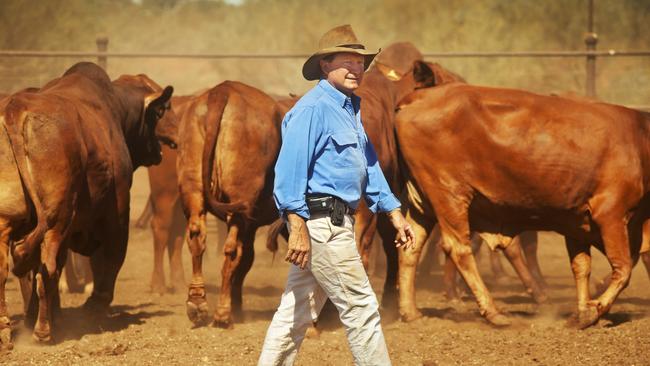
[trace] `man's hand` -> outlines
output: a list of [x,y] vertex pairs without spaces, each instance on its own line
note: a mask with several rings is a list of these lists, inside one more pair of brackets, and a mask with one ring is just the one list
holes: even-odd
[[392,224],[398,232],[395,241],[396,247],[399,248],[403,246],[407,249],[412,248],[415,244],[415,234],[410,225],[406,220],[399,209],[396,209],[388,213],[388,215]]
[[290,233],[288,243],[288,252],[284,260],[298,266],[303,270],[309,262],[310,252],[310,239],[305,220],[295,213],[289,213],[287,216],[290,228]]

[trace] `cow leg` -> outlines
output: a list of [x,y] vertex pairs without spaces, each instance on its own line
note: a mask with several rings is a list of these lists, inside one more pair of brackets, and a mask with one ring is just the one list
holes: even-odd
[[5,287],[9,271],[9,235],[11,230],[7,222],[0,221],[0,350],[11,349],[13,348],[13,344],[11,341],[11,328],[9,315],[6,303]]
[[142,212],[136,221],[135,226],[140,229],[144,229],[153,217],[153,205],[152,203],[153,199],[151,194],[150,194],[147,200],[147,202]]
[[170,232],[173,222],[174,205],[168,200],[163,200],[164,204],[158,204],[150,198],[150,203],[153,207],[153,215],[151,221],[151,226],[153,234],[154,248],[154,262],[153,271],[150,284],[150,288],[152,292],[162,294],[166,292],[164,268],[164,253],[170,239]]
[[223,247],[224,259],[222,270],[222,282],[220,294],[216,310],[215,309],[213,325],[219,327],[229,329],[233,328],[232,309],[232,281],[234,273],[239,265],[243,255],[243,244],[240,240],[240,231],[244,229],[240,220],[233,218],[227,223],[228,229],[227,236]]
[[538,303],[543,303],[547,301],[548,297],[545,292],[535,279],[534,279],[525,262],[522,255],[522,250],[520,244],[520,238],[518,235],[512,242],[503,249],[506,256],[520,278],[525,287],[527,292],[532,295],[533,299]]
[[255,255],[254,248],[254,240],[257,227],[251,225],[247,225],[239,231],[239,241],[241,242],[242,250],[242,257],[234,272],[234,276],[232,278],[232,302],[233,315],[238,319],[242,319],[243,289],[243,284],[245,277],[250,270],[253,264]]
[[423,314],[416,308],[415,289],[415,282],[416,268],[422,248],[426,240],[428,234],[433,227],[434,223],[427,219],[421,213],[409,208],[406,217],[412,228],[416,237],[416,241],[411,249],[398,249],[399,269],[398,275],[399,287],[399,313],[402,320],[408,322],[420,318]]
[[434,206],[438,215],[443,242],[442,247],[446,254],[451,258],[475,297],[481,314],[492,324],[496,326],[505,326],[510,325],[509,319],[498,311],[490,294],[479,273],[470,242],[470,234],[468,216],[468,203],[451,199],[456,198],[447,196],[438,202],[434,202]]
[[643,252],[645,253],[640,253],[640,257],[642,261],[647,272],[649,279],[650,277],[650,252]]
[[107,233],[113,233],[104,240],[91,256],[91,265],[94,283],[91,295],[84,305],[86,309],[102,313],[106,313],[113,299],[116,280],[125,259],[128,241],[128,234],[129,228],[127,215],[127,221],[123,223],[111,225],[107,227]]
[[47,342],[51,341],[52,325],[54,314],[59,310],[60,306],[59,290],[58,285],[60,274],[60,270],[65,262],[67,255],[67,248],[61,248],[62,241],[65,236],[65,231],[59,229],[64,226],[68,226],[68,222],[59,222],[51,229],[46,232],[44,238],[41,248],[41,264],[35,278],[35,284],[36,294],[38,301],[38,311],[32,337],[39,342]]
[[397,289],[398,271],[398,250],[395,246],[394,241],[397,233],[390,221],[389,217],[384,214],[379,215],[375,215],[376,219],[376,226],[381,239],[382,244],[386,257],[386,275],[381,303],[382,308],[386,311],[391,312],[395,312],[398,308],[398,293]]
[[568,238],[565,238],[566,247],[568,252],[571,266],[576,284],[578,308],[576,314],[568,321],[568,325],[575,326],[582,328],[586,327],[596,322],[598,318],[598,314],[596,308],[588,305],[590,301],[589,284],[589,279],[591,271],[591,256],[589,244]]
[[[594,215],[594,219],[600,226],[604,247],[604,251],[612,268],[610,284],[602,295],[597,299],[589,302],[589,306],[595,306],[597,310],[597,315],[589,324],[585,323],[579,325],[582,329],[595,323],[599,317],[608,312],[615,300],[621,292],[629,283],[632,266],[632,257],[630,253],[630,248],[626,220],[623,219],[623,215],[617,216],[611,216],[603,218]],[[638,255],[637,251],[634,255]]]
[[205,213],[199,214],[191,214],[189,220],[186,234],[188,245],[192,258],[192,279],[188,291],[188,297],[186,303],[186,309],[188,317],[195,325],[202,325],[208,323],[209,317],[208,304],[206,298],[205,284],[202,272],[202,261],[206,246],[206,220]]
[[418,272],[420,276],[424,275],[425,276],[430,277],[433,271],[441,267],[438,259],[440,253],[439,249],[440,233],[437,225],[434,228],[425,242],[421,256],[420,262],[418,264]]
[[496,283],[503,281],[501,280],[507,277],[501,261],[500,255],[496,251],[490,250],[489,251],[490,267]]
[[457,283],[457,272],[456,267],[453,261],[449,256],[445,255],[445,261],[443,269],[443,283],[445,290],[445,296],[448,301],[456,302],[460,300]]
[[357,245],[364,268],[368,273],[369,267],[369,262],[374,236],[376,231],[377,221],[376,215],[374,215],[365,207],[359,210],[355,217],[355,236],[357,240]]
[[177,200],[175,206],[169,238],[168,243],[167,241],[170,267],[170,275],[172,287],[172,291],[176,292],[187,287],[186,286],[182,261],[182,252],[184,228],[186,227],[186,221],[180,206],[180,200]]
[[526,261],[529,270],[532,276],[543,289],[547,288],[548,286],[541,272],[537,255],[538,247],[538,235],[536,231],[527,231],[521,233],[519,236],[520,242]]

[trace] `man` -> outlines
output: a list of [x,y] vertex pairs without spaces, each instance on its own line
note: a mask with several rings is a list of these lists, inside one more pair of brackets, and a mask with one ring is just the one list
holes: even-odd
[[390,361],[381,327],[377,301],[361,262],[354,239],[354,211],[363,195],[373,212],[388,212],[398,233],[395,243],[399,247],[409,247],[415,240],[413,232],[400,212],[400,203],[391,192],[378,163],[376,155],[362,126],[360,114],[360,98],[352,93],[360,85],[365,71],[376,54],[360,44],[349,25],[343,25],[330,30],[321,38],[318,51],[307,60],[303,67],[303,76],[308,80],[320,80],[285,116],[282,127],[283,144],[275,167],[274,195],[279,211],[287,219],[290,233],[286,261],[292,263],[281,302],[268,330],[258,365],[292,365],[306,331],[318,314],[328,297],[338,309],[356,365],[389,365]]

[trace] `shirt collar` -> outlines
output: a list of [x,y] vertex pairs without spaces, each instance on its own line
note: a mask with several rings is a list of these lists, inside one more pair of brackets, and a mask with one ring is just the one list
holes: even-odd
[[[325,79],[321,79],[318,84],[319,88],[320,87],[341,106],[344,107],[348,97],[344,94],[335,88]],[[360,104],[361,98],[356,95],[353,92],[350,99],[355,112],[358,112],[360,108]]]

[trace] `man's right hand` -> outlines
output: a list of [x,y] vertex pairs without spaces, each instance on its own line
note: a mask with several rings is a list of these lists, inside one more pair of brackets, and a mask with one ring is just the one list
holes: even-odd
[[287,216],[290,228],[290,233],[288,243],[288,252],[284,260],[298,266],[303,270],[309,262],[310,256],[310,239],[305,220],[295,213],[289,213]]

